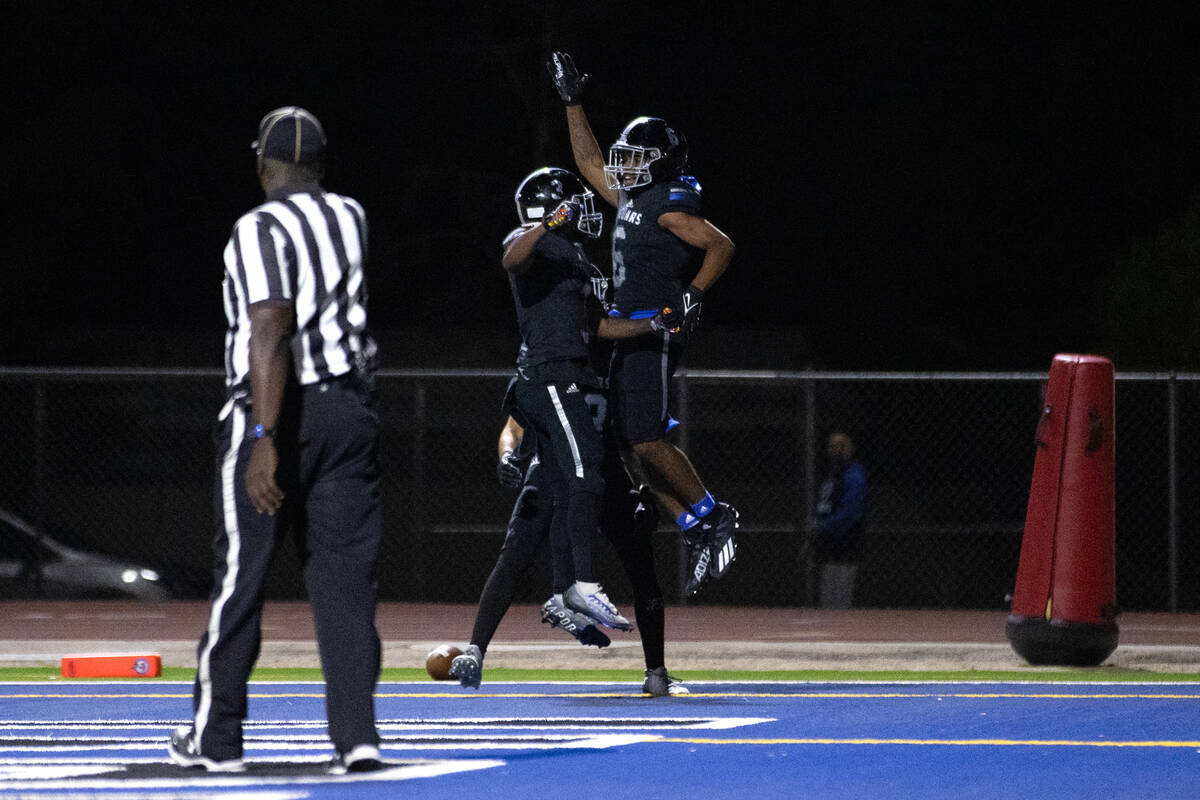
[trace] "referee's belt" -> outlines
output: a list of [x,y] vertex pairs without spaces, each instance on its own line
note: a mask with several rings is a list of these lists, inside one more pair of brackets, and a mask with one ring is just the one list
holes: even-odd
[[321,390],[321,386],[327,388],[332,385],[344,385],[349,388],[362,390],[370,392],[374,390],[375,386],[374,376],[356,369],[352,369],[345,373],[320,379],[316,383],[302,385],[302,389],[307,390],[314,389]]

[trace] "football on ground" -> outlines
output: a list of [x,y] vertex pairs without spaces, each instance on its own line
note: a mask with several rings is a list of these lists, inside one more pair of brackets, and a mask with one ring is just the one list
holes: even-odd
[[426,670],[431,677],[436,680],[452,680],[449,670],[454,658],[462,654],[462,650],[454,645],[443,644],[431,651],[426,658]]

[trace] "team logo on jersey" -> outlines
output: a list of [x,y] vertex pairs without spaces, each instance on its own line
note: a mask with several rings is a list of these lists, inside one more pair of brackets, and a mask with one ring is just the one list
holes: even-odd
[[620,220],[635,225],[640,225],[642,217],[642,212],[637,212],[627,207],[620,213]]

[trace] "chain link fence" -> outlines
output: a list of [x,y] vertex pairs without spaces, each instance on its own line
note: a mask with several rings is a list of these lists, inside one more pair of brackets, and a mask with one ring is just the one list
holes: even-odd
[[[824,438],[833,428],[850,432],[868,474],[868,536],[856,588],[855,605],[887,607],[1004,608],[1015,577],[1034,456],[1034,436],[1045,375],[1032,373],[767,373],[691,371],[678,376],[680,426],[674,434],[714,494],[741,509],[738,562],[720,582],[707,585],[696,602],[747,605],[809,605],[815,602],[814,571],[806,544],[806,527],[821,474]],[[142,563],[159,571],[179,596],[203,597],[209,590],[212,530],[213,425],[224,394],[218,371],[1,369],[0,410],[7,425],[0,463],[0,506],[65,544]],[[381,597],[388,600],[474,602],[499,550],[514,494],[495,484],[495,440],[503,421],[498,405],[510,372],[497,370],[388,371],[379,375],[385,536],[379,567]],[[1194,579],[1200,559],[1200,450],[1200,375],[1119,374],[1117,380],[1117,594],[1122,607],[1132,610],[1200,610],[1200,589]],[[654,542],[667,602],[679,602],[687,564],[672,526],[664,523]],[[284,537],[267,584],[269,598],[299,598],[304,592],[295,547]],[[599,573],[615,602],[629,601],[629,590],[606,544],[598,545]],[[549,584],[549,566],[535,568],[519,601],[541,602]]]

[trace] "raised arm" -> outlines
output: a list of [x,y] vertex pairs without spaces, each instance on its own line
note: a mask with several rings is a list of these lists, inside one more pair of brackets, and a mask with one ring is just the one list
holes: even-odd
[[608,188],[604,173],[605,157],[595,138],[581,104],[581,98],[589,78],[588,74],[579,74],[569,54],[555,51],[546,66],[559,93],[566,106],[566,113],[573,155],[580,174],[592,186],[596,194],[615,207],[618,201],[617,190]]
[[604,170],[606,160],[597,142],[581,105],[569,105],[566,109],[566,113],[573,155],[581,175],[593,188],[596,194],[614,207],[618,204],[618,194],[616,190],[608,188]]

